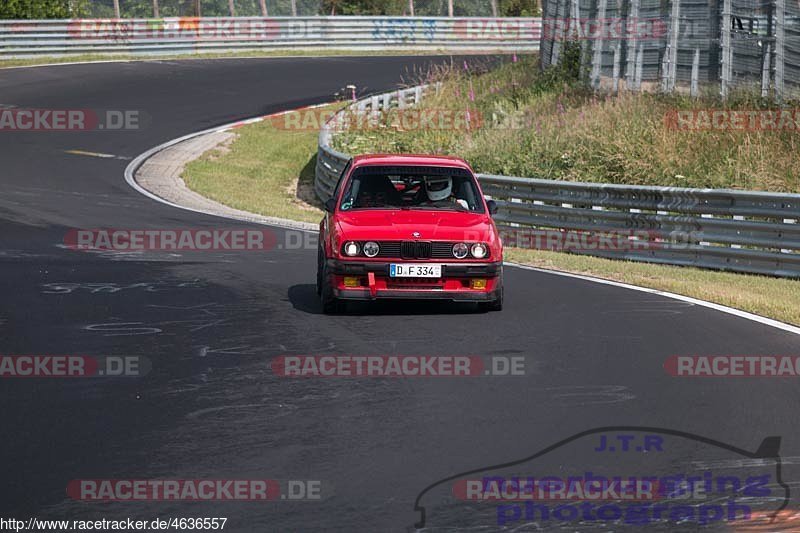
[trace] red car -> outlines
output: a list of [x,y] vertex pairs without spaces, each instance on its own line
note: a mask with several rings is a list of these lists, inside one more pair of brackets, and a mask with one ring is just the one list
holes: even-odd
[[326,214],[320,225],[317,288],[325,314],[342,310],[346,300],[404,299],[439,299],[463,302],[475,302],[485,310],[501,310],[503,302],[502,266],[503,252],[501,240],[491,216],[498,210],[494,202],[485,200],[471,167],[459,158],[437,156],[363,155],[354,158],[343,171],[332,198],[325,203]]

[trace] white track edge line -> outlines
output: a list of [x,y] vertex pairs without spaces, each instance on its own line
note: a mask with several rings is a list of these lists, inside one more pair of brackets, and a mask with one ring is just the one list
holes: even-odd
[[[508,262],[504,262],[504,265],[517,268],[578,279],[657,295],[698,305],[779,329],[791,333],[800,335],[800,327],[723,305],[673,293],[590,276]],[[154,194],[140,186],[134,179],[134,173],[146,160],[159,152],[176,144],[203,135],[223,131],[244,122],[240,120],[232,123],[189,134],[166,142],[150,149],[136,157],[125,169],[125,179],[128,184],[140,193],[154,200],[172,207],[197,213],[235,220],[245,221],[267,226],[280,227],[287,227],[280,224],[252,219],[242,219],[222,214],[209,212],[176,204]],[[301,228],[292,228],[312,233],[316,230]],[[307,108],[321,107],[328,104],[318,104]],[[282,111],[269,116],[281,115],[289,111]]]
[[584,280],[616,287],[629,289],[657,295],[690,303],[740,317],[792,333],[800,335],[800,327],[752,313],[712,302],[661,290],[645,287],[574,273],[537,267],[516,263],[504,262],[505,265],[522,269]]

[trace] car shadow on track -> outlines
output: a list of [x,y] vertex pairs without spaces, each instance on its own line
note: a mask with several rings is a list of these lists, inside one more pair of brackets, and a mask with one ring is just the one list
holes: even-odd
[[[425,301],[383,300],[374,302],[354,301],[348,302],[345,311],[340,314],[351,316],[374,315],[424,315],[447,314],[472,314],[481,313],[476,304],[470,303],[459,303],[433,300]],[[317,294],[315,284],[300,284],[289,287],[288,298],[295,309],[309,314],[323,314],[320,300]]]

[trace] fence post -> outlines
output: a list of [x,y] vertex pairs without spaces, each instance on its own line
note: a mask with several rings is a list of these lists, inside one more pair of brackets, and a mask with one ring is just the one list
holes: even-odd
[[572,35],[571,34],[573,27],[573,22],[576,24],[577,30],[576,32],[579,39],[584,36],[580,18],[580,0],[572,0],[572,2],[568,26],[568,34]]
[[639,46],[636,55],[635,73],[635,77],[634,86],[637,91],[641,89],[641,85],[643,73],[643,46]]
[[698,95],[699,74],[700,52],[699,48],[696,48],[695,50],[692,67],[691,78],[691,87],[690,91],[692,97],[697,97]]
[[669,60],[667,78],[667,91],[670,92],[675,88],[677,72],[678,38],[680,26],[680,0],[672,0],[672,11],[670,23],[670,28],[671,32],[670,37],[669,56]]
[[612,78],[613,88],[614,92],[618,92],[619,88],[620,67],[621,51],[621,44],[616,44],[618,45],[614,48],[613,69]]
[[732,69],[731,61],[732,59],[731,30],[732,0],[724,0],[723,5],[721,32],[721,53],[722,65],[720,93],[722,98],[727,98],[729,91],[729,87],[731,83]]
[[762,60],[762,68],[761,91],[761,98],[767,98],[769,94],[770,74],[771,50],[771,45],[767,44]]
[[784,78],[785,56],[785,0],[776,0],[775,53],[775,97],[778,102],[782,102],[784,94]]
[[[636,29],[628,36],[628,42],[626,76],[626,85],[630,88],[634,87],[635,83],[636,73],[637,36]],[[633,25],[634,29],[638,25],[639,7],[639,0],[630,0],[630,11],[628,15],[628,26],[631,26],[630,21],[633,20]]]
[[598,17],[600,24],[599,36],[595,36],[594,43],[591,78],[591,84],[594,89],[599,89],[600,81],[602,62],[602,50],[604,41],[603,36],[605,30],[601,27],[605,23],[606,5],[606,0],[599,0]]

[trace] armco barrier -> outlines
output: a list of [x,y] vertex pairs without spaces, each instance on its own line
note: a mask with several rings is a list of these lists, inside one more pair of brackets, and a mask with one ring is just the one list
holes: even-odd
[[20,20],[0,21],[0,58],[20,58],[40,55],[55,56],[78,54],[115,54],[138,55],[225,52],[251,50],[325,48],[343,50],[440,50],[446,52],[529,52],[538,50],[541,31],[541,19],[533,18],[368,17],[259,17],[131,19]]
[[[800,271],[800,194],[791,194],[715,189],[698,189],[572,182],[478,174],[484,194],[498,202],[499,210],[494,219],[508,235],[534,229],[549,229],[583,231],[598,235],[602,233],[639,232],[666,240],[683,240],[679,246],[632,246],[624,250],[582,250],[587,255],[798,278]],[[320,130],[315,185],[316,193],[323,201],[329,198],[350,156],[331,148],[332,128],[327,124]],[[340,113],[374,113],[388,108],[409,106],[418,103],[429,86],[421,86],[367,97],[352,104]],[[523,238],[522,245],[531,244]]]

